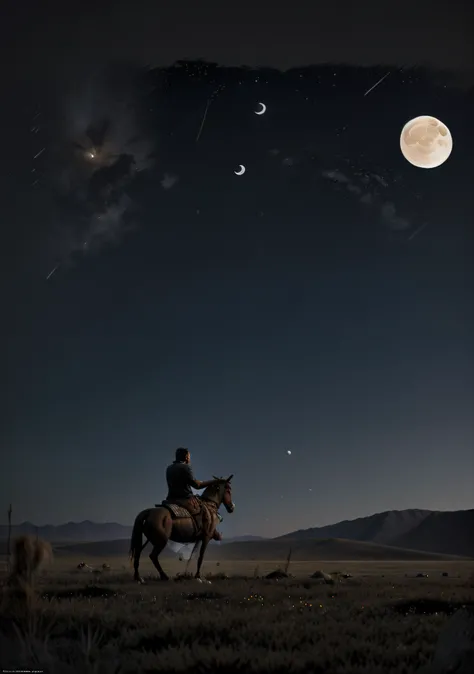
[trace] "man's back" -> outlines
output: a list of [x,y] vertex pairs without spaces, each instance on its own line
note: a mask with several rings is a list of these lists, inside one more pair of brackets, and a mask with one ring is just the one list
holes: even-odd
[[166,476],[168,487],[168,493],[167,500],[172,501],[175,499],[186,499],[193,496],[191,485],[194,481],[194,477],[192,471],[191,466],[186,463],[176,462],[170,465],[169,465],[166,471]]

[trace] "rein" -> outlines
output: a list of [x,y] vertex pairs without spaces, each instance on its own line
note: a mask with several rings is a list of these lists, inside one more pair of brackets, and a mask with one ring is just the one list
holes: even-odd
[[218,504],[214,501],[207,498],[201,497],[201,501],[204,501],[207,508],[208,507],[212,507],[217,513],[218,508],[219,508]]

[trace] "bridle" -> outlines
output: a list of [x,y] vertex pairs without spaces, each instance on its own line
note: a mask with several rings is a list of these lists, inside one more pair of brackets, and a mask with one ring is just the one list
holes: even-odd
[[[227,493],[231,494],[231,490],[230,483],[233,476],[232,474],[224,483],[224,491],[221,498],[220,493],[220,487],[218,484],[215,491],[216,496],[219,493],[220,503],[218,503],[213,499],[204,495],[200,498],[207,503],[211,504],[216,507],[216,512],[222,504],[230,514],[235,510],[235,505],[231,499],[229,506],[224,502],[224,498]],[[220,478],[213,476],[215,480],[220,480],[223,478]]]

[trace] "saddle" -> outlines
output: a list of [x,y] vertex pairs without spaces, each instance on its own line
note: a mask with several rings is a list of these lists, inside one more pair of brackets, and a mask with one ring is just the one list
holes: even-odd
[[174,519],[186,518],[190,516],[192,517],[201,513],[202,509],[202,502],[196,497],[190,497],[192,498],[176,499],[172,501],[163,500],[161,504],[155,504],[155,507],[165,507],[174,515]]
[[155,507],[165,507],[170,513],[173,520],[183,519],[191,518],[194,526],[196,537],[202,533],[203,529],[207,529],[211,524],[209,511],[199,498],[193,497],[188,499],[176,499],[172,502],[165,500],[160,504],[155,504]]

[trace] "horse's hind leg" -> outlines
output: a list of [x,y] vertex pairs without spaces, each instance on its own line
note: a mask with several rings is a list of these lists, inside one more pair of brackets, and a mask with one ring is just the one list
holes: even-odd
[[140,576],[139,571],[139,566],[141,553],[148,543],[147,539],[144,544],[142,546],[136,553],[133,560],[134,564],[134,580],[142,584],[146,584],[145,583],[144,579]]
[[162,568],[158,558],[160,554],[167,544],[167,540],[164,540],[164,542],[160,542],[159,544],[154,546],[152,551],[149,556],[153,564],[157,570],[159,574],[162,581],[168,581],[169,577]]

